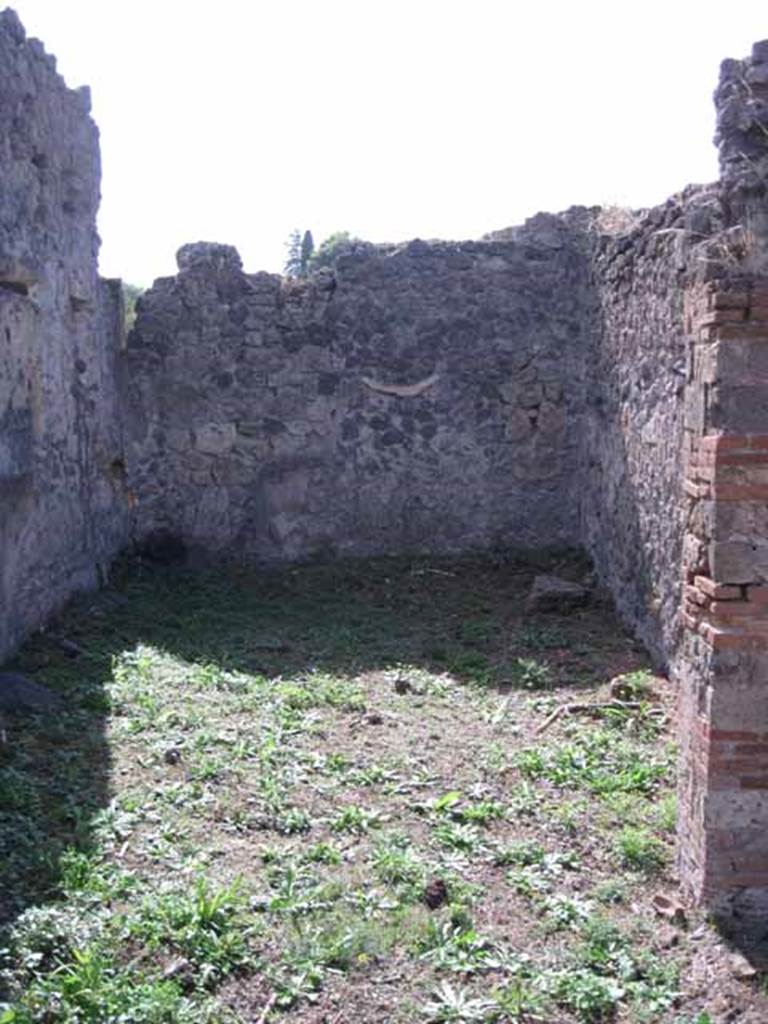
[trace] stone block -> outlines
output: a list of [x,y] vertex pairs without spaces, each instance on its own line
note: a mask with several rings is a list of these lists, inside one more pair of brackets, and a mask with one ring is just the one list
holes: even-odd
[[0,416],[0,487],[6,482],[17,481],[31,474],[33,467],[33,435],[31,410],[8,408]]
[[741,385],[721,384],[710,389],[707,412],[707,425],[709,429],[721,429],[739,434],[752,433],[765,433],[768,428],[768,386],[756,384]]
[[180,272],[193,271],[212,272],[216,273],[225,270],[242,271],[242,261],[236,248],[232,246],[208,242],[197,242],[183,245],[176,253],[176,261]]
[[768,537],[757,537],[751,540],[713,541],[709,546],[709,559],[712,576],[719,581],[729,584],[738,584],[761,583],[768,581]]
[[234,446],[237,434],[235,423],[208,423],[194,428],[194,441],[196,449],[208,455],[220,456],[229,453]]
[[525,608],[528,613],[545,612],[567,612],[584,606],[589,600],[589,591],[579,584],[550,575],[537,575],[525,603]]

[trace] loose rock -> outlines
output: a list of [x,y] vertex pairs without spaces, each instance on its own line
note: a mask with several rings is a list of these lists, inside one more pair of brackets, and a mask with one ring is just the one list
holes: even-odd
[[527,612],[567,612],[584,606],[589,601],[589,591],[579,584],[550,575],[540,575],[535,577],[531,590],[526,601],[525,608]]
[[437,909],[448,901],[448,890],[446,884],[442,879],[434,878],[427,885],[424,892],[424,903],[431,909]]

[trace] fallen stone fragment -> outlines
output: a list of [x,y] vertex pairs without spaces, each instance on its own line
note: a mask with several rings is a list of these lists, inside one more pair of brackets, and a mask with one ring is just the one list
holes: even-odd
[[672,924],[665,924],[660,927],[655,935],[654,944],[656,948],[662,950],[674,948],[680,944],[680,933]]
[[734,977],[741,980],[747,980],[753,978],[757,975],[758,971],[742,953],[735,952],[728,957],[728,964],[731,972]]
[[666,918],[673,924],[683,927],[686,923],[686,914],[685,909],[681,903],[677,900],[660,893],[656,893],[652,899],[652,905],[656,913]]
[[61,697],[44,686],[27,678],[20,674],[12,672],[0,672],[0,710],[8,712],[24,711],[40,713],[56,711],[62,707],[63,702]]
[[567,612],[584,606],[589,599],[590,593],[587,589],[579,584],[550,575],[537,575],[525,603],[525,611],[530,612]]

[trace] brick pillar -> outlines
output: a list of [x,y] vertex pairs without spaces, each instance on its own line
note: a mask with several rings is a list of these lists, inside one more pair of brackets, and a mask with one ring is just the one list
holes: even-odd
[[691,339],[687,396],[685,497],[687,513],[684,547],[684,639],[679,673],[681,753],[678,862],[683,890],[722,916],[750,919],[768,913],[768,278],[743,278],[694,287],[686,295],[688,333]]

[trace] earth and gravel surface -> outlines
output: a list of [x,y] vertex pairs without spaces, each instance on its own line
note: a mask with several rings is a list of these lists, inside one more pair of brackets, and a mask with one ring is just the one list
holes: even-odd
[[534,575],[544,572],[579,582],[588,569],[569,557],[538,565],[501,556],[473,560],[389,559],[261,573],[209,573],[132,563],[123,567],[108,590],[75,603],[6,668],[60,696],[46,706],[6,715],[0,752],[0,1023],[54,1022],[372,1024],[376,1022],[660,1022],[664,1024],[762,1024],[768,1017],[760,947],[743,949],[678,902],[673,867],[675,746],[673,693],[598,596],[558,612],[525,610]]

